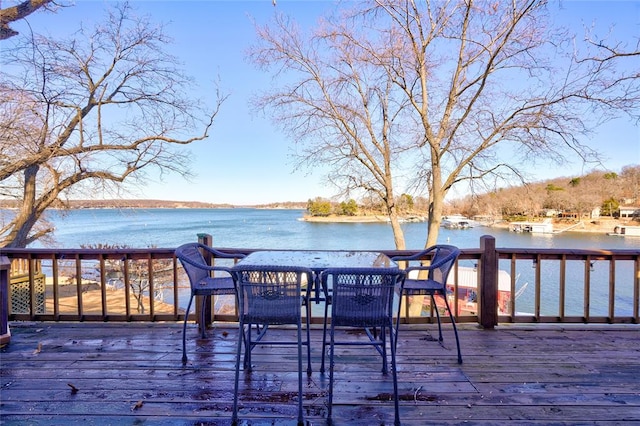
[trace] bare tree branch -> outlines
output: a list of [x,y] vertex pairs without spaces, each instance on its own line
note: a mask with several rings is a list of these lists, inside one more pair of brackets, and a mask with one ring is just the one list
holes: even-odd
[[146,18],[137,18],[128,3],[113,7],[107,17],[107,24],[91,29],[82,28],[69,40],[59,40],[38,36],[22,40],[15,48],[7,50],[2,59],[13,64],[3,76],[0,86],[0,187],[2,194],[21,200],[21,208],[12,221],[0,234],[0,246],[23,246],[38,237],[30,235],[44,211],[72,191],[81,191],[84,186],[98,182],[114,186],[133,179],[143,180],[147,170],[154,168],[162,172],[175,172],[188,177],[190,173],[188,152],[178,149],[195,141],[206,139],[220,108],[227,96],[216,89],[208,103],[196,98],[192,90],[193,83],[178,66],[177,60],[162,50],[169,42],[161,27],[152,25]]
[[52,0],[27,0],[15,6],[0,9],[0,40],[4,40],[19,34],[9,26],[14,22],[25,18],[34,12],[40,9],[47,9],[51,6],[57,6],[56,2]]
[[[552,27],[546,0],[483,1],[479,0],[419,1],[376,0],[359,2],[350,10],[342,9],[305,36],[288,18],[279,16],[272,25],[257,29],[260,41],[250,56],[259,67],[275,70],[274,76],[287,82],[263,95],[256,104],[273,112],[273,117],[301,147],[300,164],[324,163],[331,166],[330,179],[344,192],[358,188],[383,200],[394,224],[394,194],[402,192],[401,186],[424,189],[429,199],[429,219],[426,246],[436,243],[446,195],[456,185],[494,178],[527,180],[520,166],[536,159],[561,163],[570,158],[579,158],[586,163],[599,161],[599,154],[583,141],[596,126],[623,113],[640,118],[640,74],[632,61],[638,54],[638,45],[629,49],[614,41],[585,43],[598,51],[591,52],[565,29]],[[519,156],[505,161],[499,154],[505,149]],[[397,248],[405,246],[401,233],[395,234]]]

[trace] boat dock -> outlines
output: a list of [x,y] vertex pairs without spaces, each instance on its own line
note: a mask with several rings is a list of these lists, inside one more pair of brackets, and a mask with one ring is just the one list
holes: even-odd
[[537,233],[550,234],[554,233],[552,219],[546,219],[541,222],[511,222],[509,229],[514,232],[522,232]]

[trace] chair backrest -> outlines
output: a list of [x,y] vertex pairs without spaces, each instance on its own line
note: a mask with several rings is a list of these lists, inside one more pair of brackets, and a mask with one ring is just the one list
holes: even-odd
[[460,253],[460,251],[457,247],[449,245],[434,245],[435,253],[431,262],[430,279],[443,283],[445,285],[449,274],[456,260]]
[[331,268],[322,272],[321,277],[324,289],[331,292],[331,320],[334,325],[341,325],[371,327],[389,325],[389,321],[393,316],[393,300],[396,288],[402,282],[403,272],[397,268]]
[[202,280],[210,276],[211,272],[218,271],[224,271],[226,276],[231,274],[228,267],[222,267],[210,266],[205,259],[203,252],[206,252],[216,258],[233,259],[245,257],[240,254],[233,254],[222,252],[201,243],[187,243],[180,246],[175,250],[174,254],[180,261],[190,281],[192,289]]
[[442,284],[443,288],[446,286],[447,278],[461,251],[457,247],[450,245],[434,245],[421,253],[412,257],[419,258],[423,258],[428,254],[432,256],[429,266],[410,266],[406,269],[407,275],[414,271],[428,270],[428,279]]
[[203,279],[209,276],[209,271],[208,266],[200,249],[200,243],[188,243],[180,246],[175,250],[175,255],[180,261],[190,281],[192,287]]
[[301,319],[301,309],[303,302],[302,288],[312,283],[313,273],[310,269],[299,267],[277,266],[237,265],[234,269],[234,276],[239,295],[240,315],[245,322],[269,324],[297,324]]

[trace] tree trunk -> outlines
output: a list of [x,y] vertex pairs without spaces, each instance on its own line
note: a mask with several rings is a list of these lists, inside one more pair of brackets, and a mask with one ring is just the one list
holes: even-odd
[[388,212],[388,216],[390,220],[390,223],[392,228],[395,246],[397,250],[405,250],[406,246],[404,235],[399,219],[396,207],[391,207]]
[[7,242],[6,247],[23,248],[27,245],[29,237],[29,233],[37,221],[37,217],[34,213],[36,196],[38,165],[33,165],[25,169],[24,174],[24,183],[23,200],[15,219],[14,220],[15,224],[5,239]]
[[429,213],[427,231],[427,235],[425,245],[425,249],[430,247],[436,244],[439,234],[444,203],[444,199],[446,195],[446,191],[442,190],[441,170],[439,165],[435,162],[432,162],[432,181],[429,208]]

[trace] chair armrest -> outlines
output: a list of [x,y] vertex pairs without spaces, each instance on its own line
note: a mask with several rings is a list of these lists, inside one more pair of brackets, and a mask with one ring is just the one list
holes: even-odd
[[425,266],[414,266],[408,267],[404,270],[406,274],[407,278],[410,271],[430,271],[439,267],[434,265],[428,265],[430,266],[423,265]]
[[213,257],[217,258],[236,259],[234,258],[241,259],[247,256],[246,255],[237,253],[229,253],[223,252],[211,247],[204,244],[198,244],[199,247],[213,255]]
[[[412,267],[412,269],[421,269],[428,270],[438,268],[447,262],[451,261],[451,258],[457,258],[460,251],[456,249],[455,251],[446,256],[442,256],[434,262],[433,260],[429,266],[423,265],[419,267]],[[438,250],[438,246],[433,246],[426,250],[411,256],[395,256],[391,259],[396,262],[403,261],[411,261],[426,260],[427,256],[430,252]]]
[[212,271],[222,271],[227,273],[232,276],[233,276],[233,272],[231,268],[219,266],[212,266],[193,261],[191,259],[182,257],[184,258],[180,258],[180,261],[183,262],[187,263],[193,266],[203,270]]
[[391,261],[392,260],[396,262],[401,261],[413,261],[424,260],[429,257],[431,252],[435,251],[436,247],[432,247],[430,248],[422,251],[413,255],[407,256],[402,256],[400,255],[391,257]]

